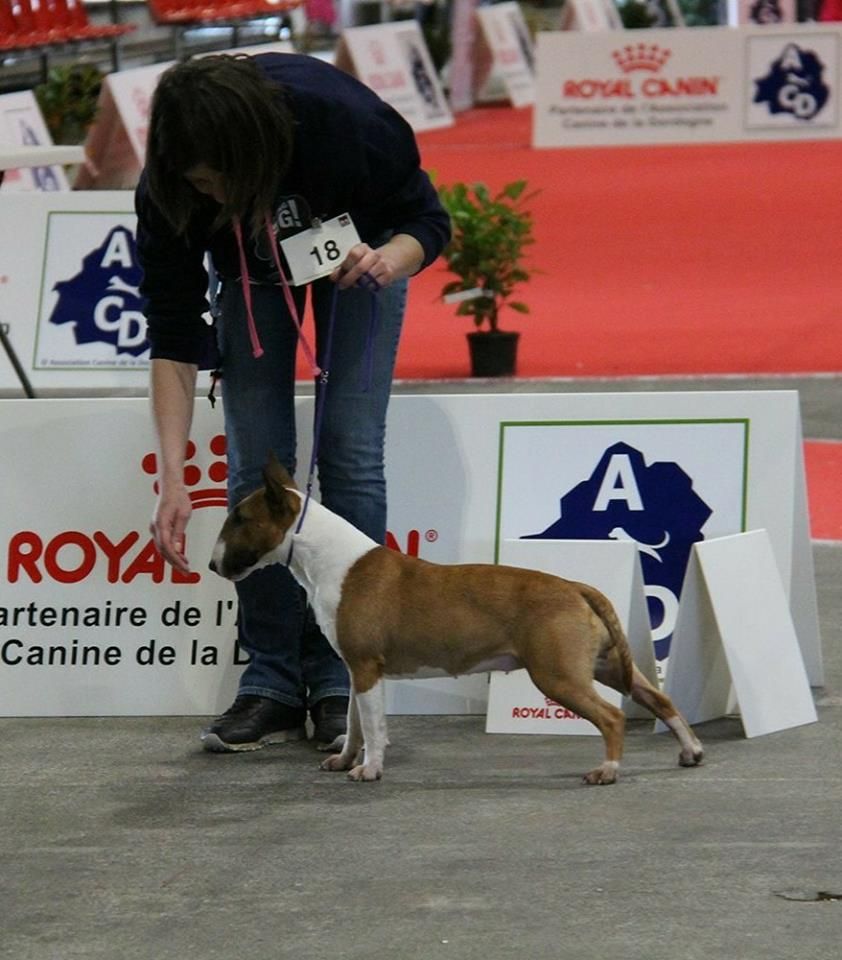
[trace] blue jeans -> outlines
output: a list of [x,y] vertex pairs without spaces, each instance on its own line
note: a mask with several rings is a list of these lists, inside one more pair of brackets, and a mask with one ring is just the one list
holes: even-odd
[[[366,349],[373,295],[357,288],[338,292],[331,358],[318,455],[318,476],[322,503],[380,543],[386,539],[386,492],[384,470],[385,421],[406,297],[406,280],[377,293],[379,320],[369,356]],[[225,281],[219,302],[218,337],[222,360],[222,393],[227,439],[229,508],[263,484],[262,471],[271,449],[293,475],[296,467],[296,433],[294,395],[297,334],[279,287],[252,286],[253,313],[264,355],[256,360],[252,355],[241,288],[238,281]],[[293,707],[311,706],[326,696],[348,695],[349,681],[344,665],[317,628],[303,592],[283,565],[274,565],[257,571],[236,585],[239,599],[238,643],[251,657],[240,678],[239,693],[267,697]],[[322,367],[334,285],[327,278],[311,285],[317,356]],[[305,293],[294,287],[301,315]]]

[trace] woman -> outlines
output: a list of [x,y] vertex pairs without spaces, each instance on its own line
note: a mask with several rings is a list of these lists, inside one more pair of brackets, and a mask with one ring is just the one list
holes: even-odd
[[[323,359],[328,330],[332,329],[332,349],[319,444],[319,482],[322,502],[380,543],[385,539],[386,503],[383,457],[386,412],[406,297],[406,279],[434,261],[450,236],[449,220],[422,168],[412,129],[395,111],[354,78],[312,57],[267,53],[254,57],[212,56],[177,65],[162,74],[152,104],[145,169],[137,189],[138,241],[151,351],[151,401],[160,454],[159,496],[151,528],[160,552],[177,570],[188,570],[183,540],[191,508],[182,476],[198,371],[217,346],[221,362],[229,473],[229,507],[263,484],[261,472],[271,449],[292,473],[295,467],[294,375],[297,332],[293,317],[301,314],[308,287],[316,325],[317,363]],[[258,571],[239,584],[239,643],[250,654],[234,704],[201,733],[205,748],[218,751],[253,750],[270,743],[304,738],[308,709],[319,745],[329,748],[344,729],[349,684],[344,667],[318,630],[288,571],[277,566]],[[278,242],[347,212],[361,239],[342,253],[332,273],[305,286],[285,288]],[[208,280],[204,259],[208,252],[221,286],[212,306],[215,330],[206,325]]]

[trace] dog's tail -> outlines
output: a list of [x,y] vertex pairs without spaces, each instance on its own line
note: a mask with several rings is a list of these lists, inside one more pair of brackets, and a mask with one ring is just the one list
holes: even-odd
[[610,659],[612,652],[619,668],[619,674],[618,679],[622,687],[622,692],[628,695],[631,691],[633,679],[634,663],[626,636],[612,603],[601,592],[586,584],[580,584],[581,593],[584,599],[606,627],[609,635],[609,643],[604,654]]

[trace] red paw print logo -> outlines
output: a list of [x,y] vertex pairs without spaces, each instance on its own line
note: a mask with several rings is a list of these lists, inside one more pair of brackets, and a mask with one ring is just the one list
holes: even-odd
[[[226,454],[226,437],[220,434],[213,437],[209,443],[209,450],[217,459],[207,468],[207,480],[218,486],[200,486],[204,483],[202,469],[191,461],[195,457],[197,450],[196,445],[191,440],[186,449],[186,461],[184,472],[184,482],[189,492],[189,497],[194,508],[218,506],[227,507],[226,489],[228,473]],[[141,461],[142,470],[150,476],[157,477],[158,471],[157,457],[155,453],[148,453]],[[159,494],[159,484],[156,478],[153,485],[154,493]]]

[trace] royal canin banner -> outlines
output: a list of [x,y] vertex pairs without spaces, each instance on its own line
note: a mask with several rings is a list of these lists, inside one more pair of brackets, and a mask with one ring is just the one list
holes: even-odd
[[[560,541],[605,540],[636,544],[656,657],[667,657],[691,543],[759,528],[767,530],[803,648],[815,648],[818,634],[807,519],[797,393],[791,391],[716,393],[576,394],[422,396],[396,395],[390,406],[388,428],[389,546],[437,562],[496,562],[514,540],[548,549]],[[147,399],[0,400],[0,477],[6,508],[0,512],[0,714],[10,716],[212,714],[226,708],[234,694],[244,658],[235,645],[237,608],[234,587],[207,570],[212,548],[225,516],[227,461],[221,409],[198,399],[184,477],[194,509],[186,544],[193,572],[179,575],[159,558],[149,533],[158,468]],[[392,713],[484,713],[489,692],[486,674],[463,678],[389,682],[387,706]],[[299,437],[310,436],[313,398],[298,398]],[[594,580],[584,561],[574,568]],[[298,462],[310,462],[305,441]]]
[[836,25],[814,24],[733,28],[724,27],[575,34],[539,33],[536,45],[537,92],[534,112],[533,145],[541,148],[582,146],[822,139],[842,137],[842,113],[839,106],[840,30]]

